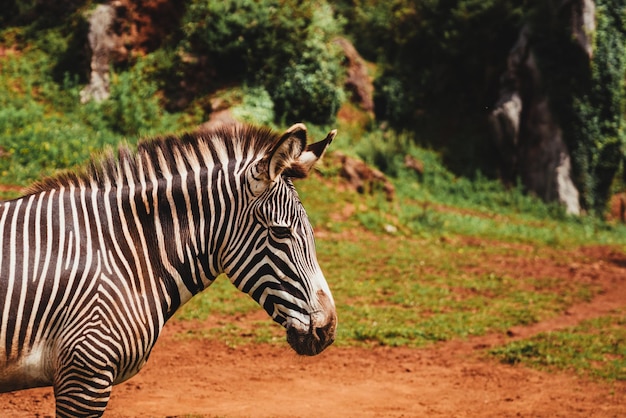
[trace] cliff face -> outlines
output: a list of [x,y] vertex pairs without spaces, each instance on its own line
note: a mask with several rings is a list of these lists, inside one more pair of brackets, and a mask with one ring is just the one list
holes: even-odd
[[[579,191],[572,179],[572,170],[570,153],[563,138],[563,131],[550,106],[550,98],[547,94],[542,75],[533,48],[533,29],[529,24],[522,28],[516,43],[509,53],[506,71],[501,75],[499,99],[489,117],[495,143],[501,155],[503,177],[511,179],[520,176],[526,188],[547,202],[558,201],[564,205],[568,213],[580,214]],[[568,13],[572,37],[591,61],[593,54],[593,46],[591,37],[595,29],[595,3],[591,0],[564,0],[556,10],[560,13]]]

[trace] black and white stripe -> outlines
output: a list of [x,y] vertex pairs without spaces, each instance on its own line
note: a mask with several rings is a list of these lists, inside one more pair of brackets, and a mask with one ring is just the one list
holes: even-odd
[[316,259],[312,229],[290,179],[305,176],[335,136],[335,130],[323,141],[306,147],[306,128],[299,123],[280,135],[267,129],[244,126],[234,126],[141,142],[136,153],[122,147],[114,157],[112,151],[93,161],[81,172],[69,172],[36,184],[24,197],[0,204],[0,391],[54,385],[58,416],[101,416],[109,399],[112,385],[134,376],[145,363],[163,325],[182,304],[211,284],[218,274],[225,272],[236,286],[253,297],[272,318],[287,329],[287,340],[299,354],[316,355],[334,340],[336,320],[334,302]]

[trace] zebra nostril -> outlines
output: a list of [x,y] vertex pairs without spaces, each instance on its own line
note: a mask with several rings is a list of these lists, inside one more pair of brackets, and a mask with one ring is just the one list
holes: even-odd
[[319,341],[324,341],[326,337],[327,332],[327,329],[323,327],[316,327],[314,331],[314,334],[315,338]]

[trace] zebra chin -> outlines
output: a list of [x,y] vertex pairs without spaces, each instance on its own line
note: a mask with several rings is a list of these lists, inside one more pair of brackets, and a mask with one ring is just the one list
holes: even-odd
[[337,318],[334,304],[328,296],[323,291],[319,291],[317,295],[322,309],[311,314],[311,319],[308,328],[299,328],[293,323],[286,325],[287,335],[287,341],[294,351],[299,355],[314,356],[319,354],[334,342],[337,322]]

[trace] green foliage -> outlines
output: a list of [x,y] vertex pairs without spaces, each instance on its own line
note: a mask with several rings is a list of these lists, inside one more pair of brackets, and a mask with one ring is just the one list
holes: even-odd
[[514,43],[523,13],[524,2],[512,0],[436,0],[427,2],[415,0],[396,0],[384,3],[373,0],[341,1],[338,10],[346,16],[346,29],[355,39],[357,48],[382,66],[382,75],[377,81],[377,115],[399,126],[413,126],[419,112],[431,117],[437,115],[449,118],[462,119],[464,124],[479,116],[485,107],[493,104],[491,74],[486,74],[485,68],[495,69],[504,68],[508,51]]
[[[43,173],[50,173],[56,169],[67,167],[88,156],[90,144],[85,142],[87,135],[94,132],[78,122],[65,119],[63,114],[59,113],[55,104],[62,106],[63,100],[59,97],[64,94],[53,81],[49,72],[51,64],[46,54],[38,50],[21,51],[21,56],[10,54],[3,59],[0,80],[0,143],[3,155],[0,159],[0,179],[9,183],[23,183],[38,177]],[[96,142],[99,135],[93,135]]]
[[137,139],[137,135],[150,135],[178,129],[180,123],[178,118],[163,111],[159,103],[156,86],[146,77],[150,72],[150,59],[141,60],[129,71],[118,75],[112,74],[112,98],[102,103],[80,104],[79,93],[81,86],[67,75],[61,84],[54,79],[56,58],[68,46],[66,37],[56,30],[44,31],[38,43],[49,48],[27,47],[18,52],[7,54],[0,63],[0,181],[9,184],[27,184],[42,176],[83,163],[92,153],[101,149],[106,145],[115,145],[127,136],[131,142]]
[[253,87],[251,88],[244,88],[241,92],[241,103],[232,107],[232,112],[234,117],[244,122],[256,124],[267,125],[272,124],[275,118],[274,104],[267,90],[261,87]]
[[6,24],[29,25],[39,28],[43,28],[56,26],[66,18],[76,12],[76,10],[85,5],[91,2],[87,0],[58,0],[54,1],[40,0],[5,0],[0,11],[0,28]]
[[361,137],[351,150],[357,156],[369,164],[378,168],[386,174],[393,177],[397,177],[406,172],[404,165],[404,155],[414,155],[421,152],[415,144],[414,134],[407,132],[396,133],[395,131],[389,130],[387,131],[376,131],[368,133]]
[[147,73],[150,69],[150,61],[139,60],[136,64],[127,71],[117,74],[113,73],[111,83],[111,97],[107,100],[100,103],[90,103],[86,110],[87,114],[93,112],[101,118],[108,128],[122,135],[133,137],[151,134],[160,133],[164,130],[170,130],[175,127],[175,120],[162,110],[159,100],[157,84],[149,78]]
[[275,105],[276,117],[282,120],[306,120],[316,123],[324,123],[333,119],[343,97],[341,92],[342,70],[337,49],[331,41],[339,32],[339,26],[329,5],[325,2],[231,0],[223,2],[207,2],[194,0],[190,2],[182,21],[184,37],[180,44],[185,53],[197,56],[205,56],[221,77],[264,87],[269,93]]

